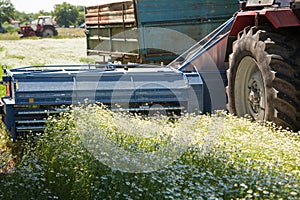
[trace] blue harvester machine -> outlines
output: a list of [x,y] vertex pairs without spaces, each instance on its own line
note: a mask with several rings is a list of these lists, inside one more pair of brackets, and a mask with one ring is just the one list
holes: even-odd
[[[63,66],[34,66],[11,69],[12,70],[4,69],[6,74],[3,78],[3,82],[6,86],[6,96],[1,99],[1,108],[2,119],[6,128],[14,140],[20,137],[25,137],[28,132],[41,132],[45,127],[45,121],[49,115],[58,113],[64,111],[63,105],[76,105],[79,103],[95,103],[100,102],[113,110],[119,110],[131,112],[139,112],[143,114],[155,113],[172,114],[180,114],[183,110],[192,111],[202,110],[203,84],[201,77],[197,74],[192,73],[187,75],[175,70],[165,67],[146,65],[73,65],[65,65]],[[190,103],[193,98],[194,103]]]

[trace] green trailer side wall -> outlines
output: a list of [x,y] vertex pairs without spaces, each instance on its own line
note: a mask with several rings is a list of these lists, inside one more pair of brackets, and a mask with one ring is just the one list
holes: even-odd
[[88,52],[113,55],[121,57],[125,55],[129,56],[135,61],[143,63],[162,62],[167,63],[175,58],[204,37],[229,18],[240,8],[237,0],[229,0],[225,1],[215,0],[213,1],[199,0],[133,0],[134,5],[135,17],[136,22],[131,24],[110,24],[101,26],[87,26],[89,33],[87,40]]

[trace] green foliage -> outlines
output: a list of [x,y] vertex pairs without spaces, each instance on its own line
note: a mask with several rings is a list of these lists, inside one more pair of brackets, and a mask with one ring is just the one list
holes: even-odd
[[30,20],[33,14],[32,13],[30,14],[24,13],[26,12],[15,11],[15,17],[14,19],[19,21],[22,23],[20,24],[25,24],[26,22],[30,22]]
[[11,24],[6,21],[6,22],[3,23],[3,25],[5,28],[5,33],[7,33],[11,34],[16,33],[19,29],[19,27],[15,27],[11,25]]
[[54,10],[54,16],[56,16],[56,20],[59,26],[70,27],[70,25],[75,25],[78,17],[79,16],[79,12],[77,8],[77,7],[65,2],[61,3],[63,4],[56,4]]
[[[85,35],[83,29],[75,28],[58,28],[58,36],[53,37],[52,39],[57,39],[70,38],[74,38],[85,37]],[[0,34],[0,40],[19,40],[21,39],[20,36],[16,31],[14,31],[11,33]],[[26,37],[22,38],[22,40],[39,40],[42,38],[35,36],[31,37]],[[1,53],[1,49],[0,51]]]
[[51,12],[47,12],[43,10],[42,10],[37,13],[28,13],[17,11],[15,11],[15,18],[13,19],[20,21],[22,25],[23,24],[27,23],[29,24],[36,19],[38,19],[38,17],[43,15],[44,16],[51,16],[52,14]]
[[19,55],[6,55],[6,57],[11,58],[20,59],[21,60],[25,58],[25,56]]
[[11,34],[16,32],[20,29],[19,28],[11,26],[12,25],[9,25],[6,27],[6,31]]
[[82,13],[86,12],[85,11],[85,6],[77,6],[78,11]]
[[56,39],[71,38],[85,37],[85,34],[83,30],[79,28],[59,28],[57,29],[58,31],[58,36],[53,37]]
[[[0,85],[0,97],[1,97],[5,96],[6,92],[6,87],[4,85]],[[0,127],[1,125],[0,130],[0,138],[1,138],[1,135],[3,135],[3,138],[5,134],[4,131],[2,133],[1,130],[4,130],[3,125],[1,122]],[[4,76],[4,71],[2,70],[2,66],[0,66],[1,67],[0,70],[0,79],[2,79],[3,74]],[[0,52],[5,50],[4,48],[0,46]],[[9,69],[12,67],[8,67]],[[0,146],[1,147],[1,146],[2,145],[0,143]],[[0,148],[0,151],[1,149],[3,148]],[[0,142],[1,143],[1,140],[0,141]]]
[[80,25],[84,23],[85,23],[85,13],[83,12],[79,12],[79,14],[77,20],[77,24]]
[[81,59],[80,57],[80,62],[83,63],[94,64],[95,62],[95,58],[86,57],[82,57]]
[[0,40],[19,40],[20,39],[20,35],[16,32],[14,32],[10,33],[0,34]]
[[[74,108],[56,117],[51,118],[44,135],[39,137],[34,143],[28,142],[24,144],[24,150],[21,158],[13,173],[9,173],[0,180],[0,199],[7,199],[300,199],[300,168],[298,164],[300,160],[299,135],[285,130],[278,130],[269,125],[263,125],[220,113],[212,117],[206,116],[185,116],[171,123],[164,118],[144,119],[138,116],[127,116],[109,111],[95,106],[86,106],[82,108]],[[141,173],[130,173],[115,169],[106,164],[87,147],[81,137],[83,133],[98,134],[118,147],[133,153],[154,153],[171,143],[175,149],[180,149],[184,146],[184,150],[173,161],[152,171]],[[98,143],[102,153],[107,152],[102,143]],[[130,160],[131,165],[138,164],[142,160]],[[113,158],[119,155],[111,154]]]
[[15,9],[13,5],[10,0],[0,0],[0,24],[6,22],[6,21],[10,21],[11,20],[9,19],[14,17],[14,13]]
[[44,66],[47,65],[43,62],[30,62],[29,65],[32,66],[38,66],[36,67],[40,66]]

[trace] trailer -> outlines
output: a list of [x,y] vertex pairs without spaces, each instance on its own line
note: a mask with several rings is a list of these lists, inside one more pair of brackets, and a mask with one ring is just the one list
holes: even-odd
[[167,64],[207,35],[227,20],[240,8],[237,0],[220,1],[216,0],[212,1],[194,0],[125,0],[119,2],[86,7],[85,11],[86,25],[87,55],[99,55],[99,62],[116,61],[123,63],[162,63]]
[[2,84],[6,86],[6,96],[1,98],[1,109],[2,119],[6,128],[14,140],[27,132],[42,130],[47,114],[61,112],[61,105],[73,105],[81,102],[94,103],[103,103],[113,110],[120,108],[128,112],[143,112],[147,114],[158,111],[167,114],[172,113],[179,115],[184,112],[206,113],[221,109],[226,109],[231,113],[241,117],[247,116],[258,121],[271,121],[282,127],[296,131],[300,130],[300,0],[266,0],[262,1],[254,0],[241,1],[241,10],[166,66],[143,64],[117,64],[113,63],[103,64],[71,66],[32,66],[8,70],[4,69],[6,74],[3,78]]

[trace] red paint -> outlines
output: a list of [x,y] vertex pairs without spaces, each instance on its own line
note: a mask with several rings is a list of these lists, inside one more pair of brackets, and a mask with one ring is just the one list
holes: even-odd
[[231,28],[231,30],[229,36],[235,36],[246,27],[249,26],[254,26],[255,24],[255,17],[256,11],[251,11],[247,12],[241,12],[237,13],[235,20]]
[[6,82],[6,96],[11,96],[11,87],[9,86],[11,86],[9,81],[7,84]]
[[293,27],[300,26],[300,22],[299,21],[291,9],[281,9],[279,10],[276,9],[272,10],[263,10],[258,14],[263,15],[265,15],[270,22],[272,23],[275,28],[289,27]]
[[260,19],[264,17],[276,28],[291,27],[295,27],[300,26],[300,22],[297,18],[296,16],[291,9],[265,9],[263,10],[257,11],[253,11],[241,12],[237,13],[235,20],[233,24],[229,35],[231,36],[235,36],[246,27],[249,26],[255,26],[255,17],[257,14]]

